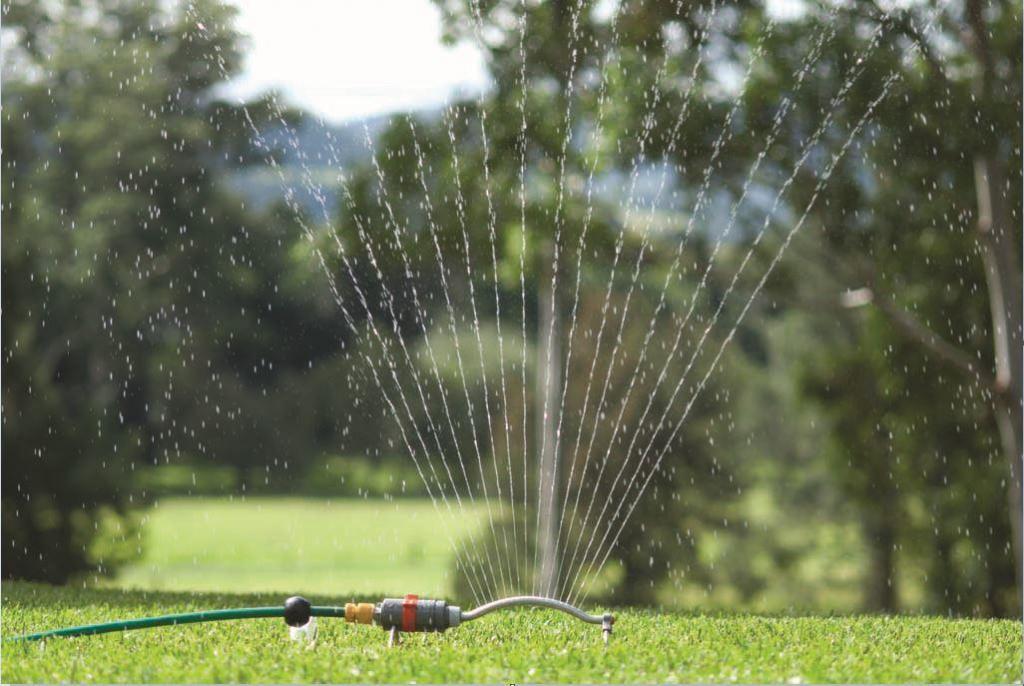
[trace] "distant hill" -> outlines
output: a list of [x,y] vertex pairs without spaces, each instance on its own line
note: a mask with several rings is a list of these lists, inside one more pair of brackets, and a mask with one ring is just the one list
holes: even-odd
[[[228,185],[241,195],[249,206],[260,209],[284,199],[288,188],[300,208],[315,221],[333,220],[338,214],[343,171],[369,161],[369,151],[392,120],[392,115],[381,115],[367,120],[334,124],[326,123],[311,116],[304,117],[300,124],[288,130],[283,126],[263,132],[268,144],[283,151],[281,170],[266,166],[235,170],[228,175]],[[609,170],[595,180],[595,198],[620,207],[626,220],[624,189],[633,186],[634,192],[627,224],[636,231],[645,225],[654,233],[678,231],[686,219],[682,198],[671,190],[677,185],[676,173],[652,160],[641,164],[634,183],[628,170]],[[419,114],[429,119],[438,116],[439,112],[427,111]]]
[[305,212],[318,221],[322,220],[325,210],[331,219],[337,214],[341,184],[341,175],[344,170],[369,159],[368,134],[371,146],[390,121],[390,116],[385,115],[351,123],[330,124],[311,116],[304,117],[300,125],[287,129],[283,126],[264,132],[267,144],[283,151],[280,171],[268,165],[237,170],[229,175],[227,185],[242,196],[248,205],[259,210],[284,199],[286,189],[290,188],[296,201]]

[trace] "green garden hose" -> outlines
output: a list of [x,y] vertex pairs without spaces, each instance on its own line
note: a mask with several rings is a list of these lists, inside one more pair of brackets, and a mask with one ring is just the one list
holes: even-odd
[[[13,637],[11,641],[35,641],[52,637],[63,637],[84,636],[164,626],[171,626],[194,623],[257,618],[281,618],[285,616],[285,609],[279,606],[270,606],[199,611],[101,623],[56,629]],[[310,606],[311,616],[344,617],[344,607]]]

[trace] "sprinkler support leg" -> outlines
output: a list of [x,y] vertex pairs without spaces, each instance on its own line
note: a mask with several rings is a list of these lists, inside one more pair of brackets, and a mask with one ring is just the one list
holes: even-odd
[[390,630],[389,635],[388,646],[393,647],[399,645],[401,641],[400,636],[400,629],[396,626],[392,626]]
[[614,619],[611,614],[606,614],[602,616],[602,634],[604,645],[608,646],[613,627]]

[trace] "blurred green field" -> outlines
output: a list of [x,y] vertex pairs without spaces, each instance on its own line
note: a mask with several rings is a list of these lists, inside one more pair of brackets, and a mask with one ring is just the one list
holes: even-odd
[[114,579],[101,582],[104,586],[166,591],[273,592],[341,595],[371,593],[442,595],[449,593],[453,560],[444,522],[451,521],[452,536],[471,536],[486,519],[484,507],[466,508],[466,517],[455,521],[439,515],[429,500],[411,499],[383,501],[259,497],[255,498],[165,498],[145,514],[142,522],[143,558],[120,571]]

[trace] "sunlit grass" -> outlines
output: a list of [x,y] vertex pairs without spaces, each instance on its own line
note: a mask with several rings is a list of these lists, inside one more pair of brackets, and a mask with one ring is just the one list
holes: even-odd
[[[726,614],[706,616],[633,610],[620,612],[610,647],[602,647],[598,628],[549,611],[525,611],[491,616],[440,635],[410,635],[398,649],[387,649],[385,633],[375,627],[348,625],[339,620],[321,620],[318,643],[310,649],[290,642],[283,620],[265,619],[189,625],[73,639],[52,639],[43,644],[4,644],[1,680],[5,682],[460,682],[821,682],[1012,682],[1021,678],[1021,639],[1019,622],[1004,620],[959,620],[925,617],[771,617]],[[23,583],[3,583],[2,625],[4,636],[62,626],[181,611],[281,603],[280,595],[190,594],[48,587]],[[352,598],[340,595],[318,601],[338,604]]]
[[[442,635],[409,635],[400,649],[388,650],[382,630],[320,619],[320,639],[312,650],[290,644],[282,620],[252,620],[176,627],[32,644],[4,644],[2,682],[80,681],[85,682],[688,682],[1008,682],[1020,680],[1021,630],[1018,622],[917,617],[830,617],[672,612],[620,610],[611,647],[602,648],[599,629],[547,611],[524,611],[494,615]],[[451,547],[437,513],[428,500],[374,501],[258,498],[232,499],[168,499],[148,513],[145,526],[146,557],[105,584],[147,589],[55,587],[15,582],[3,583],[2,628],[4,637],[57,627],[192,610],[280,604],[286,595],[299,592],[324,605],[414,592],[450,598]],[[465,537],[487,522],[482,509],[453,525]]]

